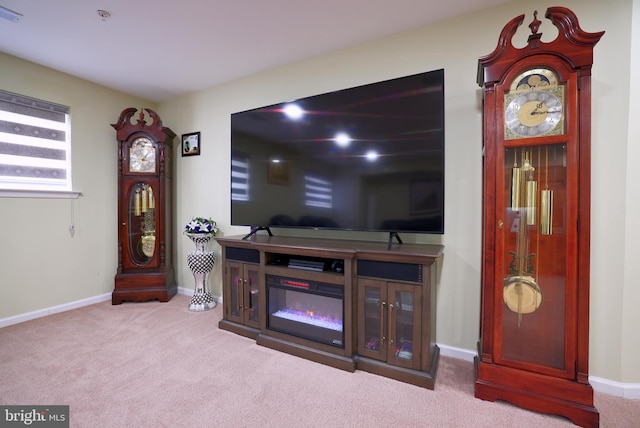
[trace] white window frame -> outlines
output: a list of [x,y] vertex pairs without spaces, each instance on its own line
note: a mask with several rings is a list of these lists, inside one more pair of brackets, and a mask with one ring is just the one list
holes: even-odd
[[0,90],[0,197],[77,198],[81,193],[72,191],[70,107],[22,95]]

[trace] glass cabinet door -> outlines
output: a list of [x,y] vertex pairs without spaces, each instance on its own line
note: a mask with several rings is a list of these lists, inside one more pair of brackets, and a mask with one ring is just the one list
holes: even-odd
[[259,327],[259,292],[258,267],[252,264],[246,264],[238,262],[227,261],[228,276],[227,281],[230,287],[229,292],[230,301],[227,307],[227,315],[229,320],[240,323]]
[[380,360],[398,366],[415,369],[420,369],[421,331],[420,327],[421,319],[421,287],[402,283],[393,283],[381,280],[360,279],[358,283],[359,303],[359,334],[358,353],[363,356]]
[[420,339],[420,288],[408,284],[394,283],[390,283],[388,292],[389,296],[389,306],[388,311],[389,315],[388,362],[399,366],[416,369],[419,368],[419,359],[421,346]]
[[386,361],[387,349],[387,327],[386,323],[387,315],[387,295],[386,282],[366,279],[361,279],[359,282],[359,296],[358,301],[359,307],[359,341],[358,346],[360,355],[384,361]]
[[253,265],[244,265],[244,277],[246,281],[244,285],[245,289],[244,302],[246,302],[246,323],[252,325],[259,327],[259,290],[258,271],[258,267]]
[[230,300],[227,307],[227,315],[230,320],[236,322],[242,322],[242,309],[243,275],[243,265],[237,262],[227,261],[228,270],[227,275],[228,275],[227,282],[230,288],[229,293]]

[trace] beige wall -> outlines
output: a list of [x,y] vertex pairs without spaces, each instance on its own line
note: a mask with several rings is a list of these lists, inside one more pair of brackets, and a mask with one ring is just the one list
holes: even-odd
[[[630,118],[638,116],[639,105],[629,99],[630,71],[639,72],[638,53],[631,55],[631,30],[635,27],[633,42],[638,52],[638,11],[632,24],[632,0],[593,0],[535,1],[517,0],[504,6],[414,30],[274,69],[160,104],[158,110],[165,124],[177,133],[202,132],[202,156],[176,158],[178,184],[176,226],[180,230],[192,216],[199,215],[216,218],[226,236],[246,233],[246,228],[230,226],[229,184],[230,134],[229,114],[238,111],[329,91],[440,68],[445,68],[446,116],[446,232],[443,236],[403,235],[405,242],[440,242],[446,246],[438,292],[438,342],[446,346],[474,351],[479,329],[480,261],[481,100],[476,80],[477,58],[493,51],[504,23],[523,12],[528,15],[514,43],[524,45],[533,7],[538,8],[540,19],[548,6],[563,5],[575,11],[584,30],[607,32],[595,49],[595,65],[593,69],[593,109],[591,343],[591,375],[616,382],[640,383],[640,368],[636,357],[640,352],[640,339],[633,326],[640,325],[640,313],[633,304],[640,298],[633,272],[640,228],[634,220],[640,213],[637,199],[640,149],[631,146],[639,133]],[[112,291],[116,260],[115,144],[113,131],[109,126],[124,107],[140,105],[140,101],[3,55],[0,87],[70,105],[74,116],[74,184],[86,195],[75,201],[77,237],[69,238],[70,201],[0,199],[0,281],[0,318]],[[177,280],[181,287],[193,288],[193,279],[184,259],[193,244],[178,234]],[[387,234],[337,233],[331,235],[385,241]],[[211,278],[212,292],[221,294],[221,271],[218,263]],[[557,30],[543,18],[543,40],[549,41]],[[34,265],[27,251],[36,251],[40,262]],[[20,217],[27,220],[20,229],[13,226]],[[7,83],[5,63],[12,71]],[[45,223],[34,230],[26,230],[39,222]],[[69,88],[56,89],[59,82]]]
[[[228,162],[229,158],[230,113],[295,98],[444,67],[446,83],[446,234],[440,237],[402,235],[405,241],[442,242],[446,247],[438,293],[438,342],[449,346],[472,350],[477,340],[479,324],[481,132],[480,90],[475,82],[478,57],[493,52],[501,29],[510,19],[522,13],[528,14],[514,44],[524,46],[533,12],[531,1],[516,1],[510,4],[446,22],[417,29],[253,75],[243,79],[176,99],[159,106],[163,117],[170,117],[183,132],[202,131],[203,153],[199,158],[183,158],[178,164],[180,180],[178,219],[184,222],[194,215],[212,216],[220,222],[225,235],[246,233],[246,228],[230,227]],[[639,316],[630,311],[621,311],[624,293],[635,288],[632,279],[624,277],[624,255],[611,249],[624,249],[629,229],[638,228],[631,222],[612,221],[611,209],[623,217],[626,209],[627,161],[629,124],[627,115],[630,60],[631,0],[606,1],[574,1],[559,2],[575,11],[586,31],[606,30],[606,34],[596,47],[593,74],[594,121],[593,132],[593,205],[591,374],[602,378],[630,382],[640,382],[640,368],[629,359],[625,363],[620,355],[623,347],[628,348],[632,356],[640,352],[640,342],[629,332],[624,336],[623,325],[638,325]],[[542,28],[546,42],[551,40],[558,31],[545,19]],[[387,235],[344,233],[339,236],[385,240]],[[178,260],[181,283],[192,281],[183,260]],[[536,1],[541,18],[548,6],[558,5],[558,1]],[[194,192],[203,181],[211,187],[207,196],[201,197]],[[214,289],[220,290],[221,272],[216,269],[212,279]],[[190,243],[182,239],[177,253],[186,253]]]
[[[637,164],[640,159],[640,125],[638,121],[640,114],[640,83],[637,78],[640,74],[640,7],[638,1],[634,0],[633,17],[633,25],[631,37],[631,57],[630,76],[637,77],[630,80],[630,101],[627,119],[628,123],[626,174],[626,186],[624,219],[625,231],[623,252],[620,256],[623,262],[621,336],[620,356],[621,362],[620,379],[636,382],[640,382],[640,365],[638,357],[640,350],[640,335],[637,330],[640,323],[640,313],[636,303],[640,301],[640,288],[638,278],[638,257],[640,253],[640,228],[638,220],[640,216],[640,169]],[[612,312],[616,309],[612,306]]]
[[[50,199],[0,198],[0,319],[93,297],[112,291],[117,262],[117,209],[116,188],[117,182],[115,130],[109,125],[116,122],[123,108],[134,106],[156,107],[143,100],[121,93],[0,53],[0,88],[6,90],[71,106],[72,176],[74,189],[83,192],[79,199]],[[69,229],[73,217],[75,224],[75,235],[71,237]]]

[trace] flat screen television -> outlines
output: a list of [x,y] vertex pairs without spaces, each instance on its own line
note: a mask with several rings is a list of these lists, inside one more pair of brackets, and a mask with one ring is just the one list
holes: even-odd
[[443,234],[444,229],[444,71],[440,69],[290,101],[231,114],[231,224],[262,228],[280,227]]

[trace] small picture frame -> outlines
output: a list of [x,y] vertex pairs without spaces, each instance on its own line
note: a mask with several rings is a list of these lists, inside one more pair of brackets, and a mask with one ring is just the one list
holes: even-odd
[[194,133],[183,134],[181,141],[182,141],[181,146],[182,156],[191,156],[200,155],[201,151],[201,143],[200,132],[192,132]]
[[434,214],[440,212],[441,199],[441,192],[440,194],[441,184],[439,181],[415,181],[411,183],[411,190],[410,213],[413,215],[417,215]]
[[290,176],[290,170],[288,162],[269,162],[268,166],[267,183],[285,186],[289,186]]

